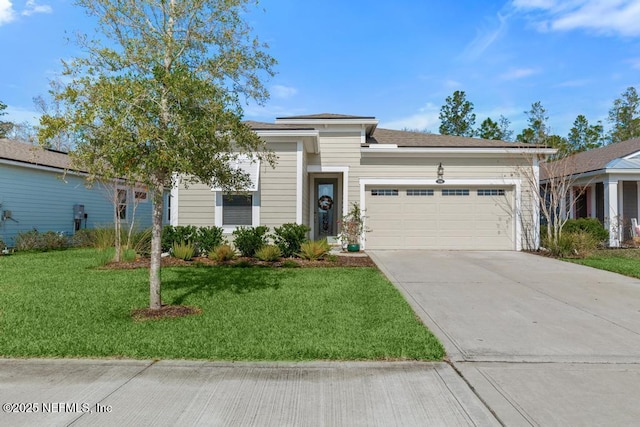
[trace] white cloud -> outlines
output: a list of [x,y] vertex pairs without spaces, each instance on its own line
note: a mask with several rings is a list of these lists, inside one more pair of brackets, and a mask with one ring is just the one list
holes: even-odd
[[296,88],[282,85],[275,85],[270,88],[270,92],[274,98],[283,99],[288,99],[292,97],[298,93],[298,91]]
[[535,74],[539,73],[539,71],[535,69],[529,68],[513,68],[500,76],[500,78],[504,80],[515,80],[525,78]]
[[479,58],[486,50],[506,33],[508,20],[508,16],[498,13],[495,20],[479,30],[474,40],[467,45],[461,55],[462,59],[473,60]]
[[439,112],[440,108],[432,103],[427,103],[424,107],[420,108],[418,112],[410,116],[379,124],[381,128],[399,129],[411,129],[428,130],[432,132],[437,132],[440,125]]
[[49,14],[52,13],[52,8],[48,5],[43,5],[37,4],[35,0],[27,0],[25,7],[25,9],[20,13],[24,16],[30,16],[34,14],[41,13],[45,13]]
[[9,0],[0,0],[0,26],[11,22],[15,19],[16,15],[15,11],[13,8],[12,2]]
[[522,11],[536,11],[542,14],[532,17],[535,25],[540,31],[567,31],[579,29],[586,29],[597,33],[627,36],[640,36],[640,0],[611,0],[607,1],[597,0],[513,0],[512,5]]

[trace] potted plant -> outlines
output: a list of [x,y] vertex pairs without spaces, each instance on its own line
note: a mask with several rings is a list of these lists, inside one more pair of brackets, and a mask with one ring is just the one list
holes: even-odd
[[342,245],[343,250],[347,250],[349,252],[358,252],[360,249],[360,239],[364,232],[371,231],[366,228],[364,223],[365,217],[364,213],[360,208],[358,203],[353,203],[350,210],[342,218],[339,222],[341,226],[341,231],[338,237]]

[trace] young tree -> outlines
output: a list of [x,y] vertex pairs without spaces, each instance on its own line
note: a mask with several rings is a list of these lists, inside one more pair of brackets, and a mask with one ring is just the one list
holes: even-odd
[[[2,121],[0,119],[0,138],[6,138],[11,130],[13,126],[14,125],[10,122]],[[0,101],[0,117],[6,115],[6,111],[7,105]]]
[[249,182],[248,175],[231,167],[230,161],[242,155],[256,156],[274,163],[274,157],[267,151],[263,141],[242,121],[242,99],[253,99],[260,103],[267,99],[268,93],[262,82],[263,77],[270,76],[275,60],[265,53],[266,46],[258,42],[245,20],[248,0],[219,1],[215,0],[77,0],[78,4],[98,20],[104,41],[80,42],[87,55],[65,65],[71,82],[55,96],[65,104],[62,120],[42,121],[41,141],[46,141],[63,130],[76,136],[74,156],[76,164],[89,172],[91,177],[103,179],[122,179],[147,185],[152,201],[152,240],[150,278],[150,309],[161,309],[160,274],[163,190],[173,185],[178,175],[187,182],[202,182],[229,190],[242,190]]
[[530,110],[525,112],[528,118],[528,128],[523,129],[522,133],[516,137],[517,141],[526,143],[537,144],[546,144],[546,140],[549,136],[548,123],[548,117],[545,109],[539,100],[538,102],[533,103]]
[[587,119],[584,115],[578,115],[574,122],[567,139],[568,143],[568,148],[570,153],[585,151],[602,146],[604,141],[603,126],[599,121],[597,125],[590,125]]
[[441,107],[439,116],[441,123],[439,129],[440,134],[445,135],[452,135],[473,137],[475,133],[473,127],[475,124],[476,117],[473,111],[474,108],[472,103],[466,99],[466,95],[464,91],[455,91],[452,96],[448,96],[445,101],[445,105]]
[[626,91],[622,94],[622,97],[615,100],[613,106],[609,112],[609,120],[612,124],[612,128],[609,133],[609,139],[611,143],[619,142],[634,138],[640,137],[640,98],[634,87],[628,87]]
[[[42,116],[44,122],[52,122],[58,120],[64,120],[64,104],[55,94],[60,92],[65,88],[60,79],[56,79],[49,82],[50,86],[49,94],[51,95],[48,99],[40,95],[32,98],[36,109]],[[61,151],[69,151],[73,146],[73,137],[68,131],[61,131],[57,133],[45,143],[46,147]]]
[[490,118],[485,119],[477,130],[476,133],[480,138],[492,140],[510,141],[514,132],[509,129],[510,123],[509,119],[502,115],[501,114],[497,123]]

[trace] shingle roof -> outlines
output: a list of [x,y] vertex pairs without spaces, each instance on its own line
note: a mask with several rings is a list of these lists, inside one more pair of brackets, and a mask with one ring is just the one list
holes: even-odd
[[48,150],[30,144],[7,139],[0,139],[0,159],[4,159],[9,160],[36,165],[53,167],[64,170],[70,168],[71,160],[67,154],[58,151]]
[[245,123],[254,130],[313,130],[313,127],[306,126],[293,124],[278,124],[261,122],[253,121],[245,121]]
[[316,120],[321,119],[319,120],[326,119],[376,119],[372,116],[362,116],[348,115],[329,113],[321,113],[319,114],[305,115],[282,117],[278,117],[277,120],[298,119],[302,120],[309,119]]
[[[640,138],[610,144],[606,146],[578,153],[561,160],[552,168],[553,170],[562,171],[564,175],[572,175],[600,170],[605,168],[612,160],[624,157],[640,151]],[[543,180],[549,177],[545,168],[541,168],[540,173],[540,179]]]
[[540,147],[534,145],[509,142],[457,136],[404,131],[377,128],[371,136],[367,138],[365,146],[373,144],[395,144],[399,147],[437,147],[482,148],[533,148]]

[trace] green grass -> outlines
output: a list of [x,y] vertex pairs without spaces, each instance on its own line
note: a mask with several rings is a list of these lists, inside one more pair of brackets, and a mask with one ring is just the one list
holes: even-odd
[[568,259],[567,261],[589,266],[600,269],[614,272],[636,278],[640,278],[640,249],[606,249],[604,250],[598,250],[588,257],[583,259]]
[[9,357],[106,357],[226,360],[384,360],[388,359],[435,360],[443,357],[443,347],[420,322],[396,289],[374,268],[289,269],[214,267],[187,267],[163,269],[163,303],[195,306],[202,309],[202,314],[180,318],[140,322],[131,319],[131,310],[148,306],[148,270],[100,270],[95,268],[101,261],[99,252],[91,249],[0,257],[0,354]]

